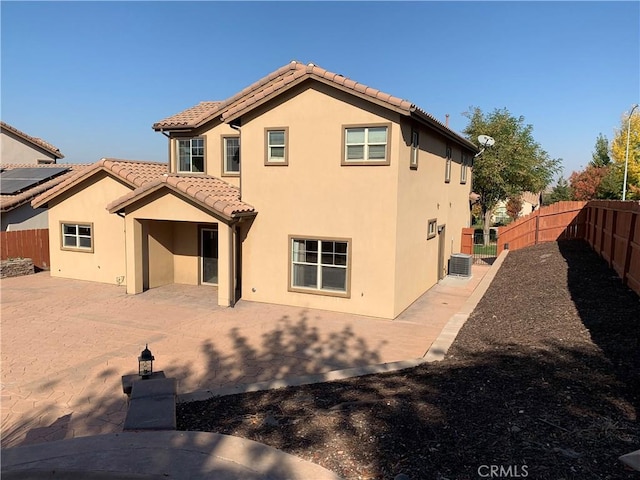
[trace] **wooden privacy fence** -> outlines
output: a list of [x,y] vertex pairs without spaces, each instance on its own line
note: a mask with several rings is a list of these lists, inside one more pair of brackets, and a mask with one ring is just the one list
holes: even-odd
[[591,246],[616,272],[627,286],[640,295],[640,218],[640,202],[604,201],[592,201],[587,204],[585,220],[586,229],[584,238]]
[[36,229],[30,230],[0,232],[0,259],[4,260],[12,258],[31,258],[35,266],[41,269],[49,269],[50,265],[49,250],[49,229]]
[[[541,243],[552,242],[563,239],[585,239],[590,245],[616,272],[625,284],[640,295],[640,202],[624,201],[595,200],[587,202],[559,202],[539,209],[529,215],[498,229],[498,255],[506,248],[516,250]],[[462,253],[471,253],[473,248],[473,229],[467,228],[462,231]]]
[[583,201],[565,201],[542,207],[528,215],[517,220],[508,225],[498,229],[498,255],[506,248],[510,250],[516,250],[541,243],[554,242],[560,239],[580,239],[585,238],[585,219],[586,213],[584,208],[588,203]]

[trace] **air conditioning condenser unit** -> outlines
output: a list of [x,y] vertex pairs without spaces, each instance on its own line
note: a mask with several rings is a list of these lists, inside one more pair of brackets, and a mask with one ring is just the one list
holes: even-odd
[[449,261],[449,275],[463,276],[467,277],[471,276],[471,272],[473,261],[473,256],[469,254],[456,253],[458,254],[452,254]]

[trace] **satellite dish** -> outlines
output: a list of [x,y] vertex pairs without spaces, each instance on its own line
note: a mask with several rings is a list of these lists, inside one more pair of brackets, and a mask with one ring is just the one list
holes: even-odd
[[479,135],[478,138],[479,143],[484,147],[489,147],[494,145],[495,144],[495,140],[491,137],[487,135]]

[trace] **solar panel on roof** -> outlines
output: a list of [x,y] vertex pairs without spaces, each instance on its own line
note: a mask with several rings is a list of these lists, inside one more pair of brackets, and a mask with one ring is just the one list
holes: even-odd
[[19,168],[3,171],[0,176],[0,194],[7,195],[15,194],[25,190],[59,175],[69,170],[67,167],[57,167],[55,168]]

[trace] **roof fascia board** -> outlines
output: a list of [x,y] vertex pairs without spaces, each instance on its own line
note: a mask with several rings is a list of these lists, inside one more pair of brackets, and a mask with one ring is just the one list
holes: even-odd
[[26,136],[19,133],[15,131],[3,128],[2,131],[10,136],[13,136],[19,140],[27,144],[31,148],[38,150],[38,152],[46,155],[51,156],[55,159],[61,159],[65,157],[60,152],[49,149],[35,142],[31,139]]
[[125,201],[115,205],[108,209],[109,213],[117,213],[150,195],[164,188],[168,189],[182,199],[197,205],[209,212],[215,217],[222,220],[227,223],[231,223],[236,215],[228,216],[214,209],[210,206],[200,201],[193,197],[186,195],[185,193],[171,185],[161,180],[160,180],[158,184]]
[[32,202],[32,207],[37,208],[47,208],[49,202],[64,193],[100,172],[104,172],[113,178],[122,182],[135,189],[137,185],[116,174],[112,171],[100,164],[96,169],[87,169],[91,171],[81,170],[82,174],[75,178],[70,183],[54,193],[49,195],[45,191],[42,195],[42,199],[38,200],[37,199]]
[[411,112],[410,116],[412,116],[418,120],[443,134],[446,137],[454,141],[459,144],[463,145],[473,151],[477,153],[480,149],[468,140],[465,139],[446,127],[439,124],[439,123],[418,111],[415,110]]
[[224,111],[226,110],[230,110],[236,102],[233,103],[223,109],[220,118],[224,123],[230,123],[239,118],[245,114],[277,97],[283,93],[311,78],[307,75],[303,75],[286,84],[286,85],[276,90],[271,94],[262,98],[229,116],[225,116]]

